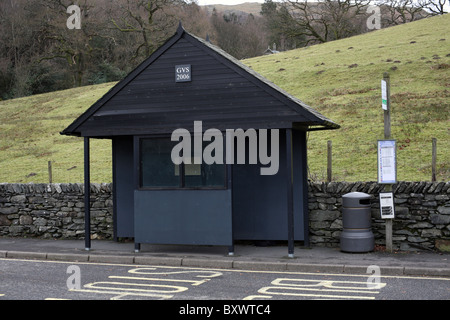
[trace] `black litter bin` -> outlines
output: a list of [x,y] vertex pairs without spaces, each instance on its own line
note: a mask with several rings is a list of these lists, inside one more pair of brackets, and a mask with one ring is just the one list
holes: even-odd
[[343,229],[340,238],[340,245],[341,251],[348,252],[366,252],[373,251],[374,247],[374,236],[371,227],[371,215],[370,200],[371,196],[368,194],[360,192],[352,192],[342,196],[342,211]]

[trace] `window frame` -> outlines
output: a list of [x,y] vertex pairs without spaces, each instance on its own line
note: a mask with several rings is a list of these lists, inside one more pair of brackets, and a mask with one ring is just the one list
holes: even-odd
[[[135,170],[135,181],[136,189],[141,191],[162,190],[228,190],[230,181],[229,180],[230,171],[227,164],[225,162],[225,154],[224,157],[223,166],[224,168],[223,185],[219,186],[185,186],[185,165],[183,161],[179,166],[179,175],[180,179],[178,187],[168,186],[143,186],[143,177],[142,160],[143,156],[142,151],[142,144],[144,140],[149,139],[168,139],[170,142],[170,135],[146,135],[144,136],[134,136],[134,148]],[[202,166],[207,164],[202,161]],[[225,139],[225,136],[222,137]]]

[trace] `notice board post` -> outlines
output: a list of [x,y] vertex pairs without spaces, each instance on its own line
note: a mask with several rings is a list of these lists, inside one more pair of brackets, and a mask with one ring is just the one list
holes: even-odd
[[[382,96],[382,108],[384,111],[384,140],[378,140],[378,183],[386,184],[384,189],[386,193],[392,193],[392,187],[396,182],[397,179],[396,174],[396,147],[395,140],[392,140],[391,132],[390,97],[390,76],[386,71],[381,82]],[[393,224],[393,214],[385,215],[383,211],[383,208],[380,201],[380,207],[381,217],[385,219],[386,241],[386,249],[389,253],[393,251],[393,242],[392,238],[393,230],[392,228]],[[393,212],[393,196],[392,194],[392,214]],[[382,198],[386,198],[384,194]],[[380,193],[380,200],[382,196]]]

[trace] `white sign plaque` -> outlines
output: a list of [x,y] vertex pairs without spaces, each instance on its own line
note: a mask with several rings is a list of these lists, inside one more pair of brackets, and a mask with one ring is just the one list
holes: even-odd
[[378,140],[378,183],[387,184],[392,184],[396,183],[396,140]]
[[387,192],[385,193],[381,193],[379,194],[380,208],[381,218],[384,219],[393,219],[394,217],[394,204],[393,193],[391,192]]
[[175,68],[175,81],[178,82],[190,82],[191,80],[191,71],[192,69],[190,64],[185,64],[187,65],[176,65]]
[[387,110],[387,85],[385,80],[381,80],[382,98],[382,108],[383,110]]

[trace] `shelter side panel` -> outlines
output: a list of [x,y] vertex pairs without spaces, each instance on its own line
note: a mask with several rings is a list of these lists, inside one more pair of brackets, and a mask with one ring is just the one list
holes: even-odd
[[134,219],[135,229],[135,242],[140,243],[169,244],[221,245],[232,245],[232,239],[231,190],[136,190],[134,195],[135,215]]
[[[260,165],[242,164],[233,166],[232,190],[233,194],[233,231],[235,240],[288,240],[287,193],[286,148],[285,143],[286,135],[284,130],[280,131],[279,170],[275,175],[260,175]],[[303,168],[307,164],[301,161],[301,147],[304,141],[295,133],[293,142],[293,146],[294,204],[294,239],[299,241],[304,240],[305,235],[304,228],[304,192],[308,193],[303,185],[306,178],[302,176]]]

